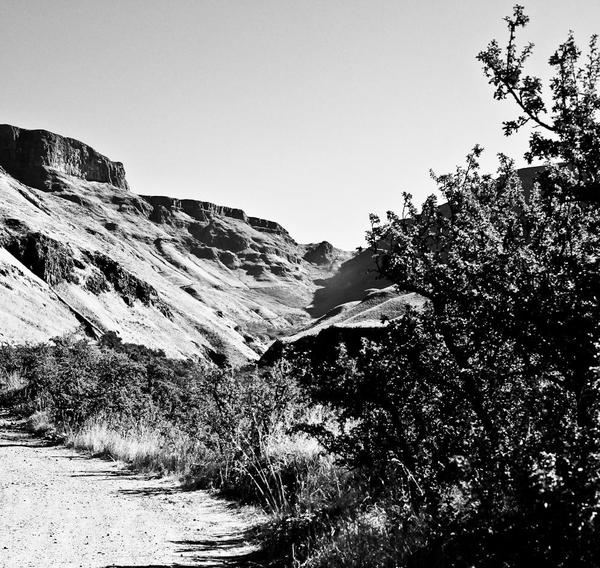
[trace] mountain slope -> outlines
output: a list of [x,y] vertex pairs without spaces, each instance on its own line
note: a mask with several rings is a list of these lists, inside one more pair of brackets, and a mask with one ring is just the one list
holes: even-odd
[[125,340],[163,349],[172,356],[197,355],[219,362],[237,363],[258,358],[272,338],[306,324],[311,318],[303,308],[311,303],[317,280],[330,277],[346,256],[332,248],[326,263],[318,253],[312,263],[303,258],[315,247],[298,245],[279,224],[245,215],[243,211],[199,201],[135,195],[128,188],[122,165],[111,161],[80,142],[43,131],[26,131],[8,125],[0,126],[0,307],[3,320],[0,341],[44,340],[56,334],[79,331],[95,337],[112,329]]

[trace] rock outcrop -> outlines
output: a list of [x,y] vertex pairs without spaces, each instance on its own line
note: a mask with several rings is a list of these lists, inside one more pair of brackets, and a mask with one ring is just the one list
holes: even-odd
[[107,183],[121,189],[128,189],[123,163],[112,161],[82,142],[43,130],[27,130],[5,124],[0,126],[0,162],[7,173],[29,186],[46,191],[50,191],[62,187],[59,179],[56,174],[64,174],[91,182]]
[[10,253],[34,274],[44,281],[51,285],[55,285],[65,281],[73,281],[74,262],[72,252],[68,246],[40,233],[26,233],[7,239],[3,244]]
[[199,221],[208,221],[215,215],[239,220],[260,231],[280,235],[292,240],[287,231],[278,223],[260,218],[249,216],[241,209],[218,205],[210,202],[188,199],[179,199],[163,196],[142,196],[152,207],[152,218],[157,222],[168,222],[173,219],[173,213],[182,212]]

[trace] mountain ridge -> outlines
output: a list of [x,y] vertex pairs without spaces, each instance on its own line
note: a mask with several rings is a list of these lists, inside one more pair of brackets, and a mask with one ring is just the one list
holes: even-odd
[[113,330],[125,340],[163,349],[172,356],[195,356],[216,362],[235,364],[258,359],[273,338],[307,325],[311,317],[306,310],[320,281],[331,276],[348,254],[328,246],[329,255],[312,264],[304,258],[314,245],[299,245],[279,223],[247,215],[242,210],[198,200],[136,194],[129,189],[121,162],[113,162],[84,143],[42,130],[29,131],[6,125],[0,127],[0,307],[5,324],[0,333],[0,341],[40,341],[65,333],[83,333],[94,337]]

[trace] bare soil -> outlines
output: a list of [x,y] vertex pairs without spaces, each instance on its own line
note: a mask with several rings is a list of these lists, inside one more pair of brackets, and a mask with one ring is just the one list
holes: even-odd
[[22,424],[0,413],[0,566],[4,568],[45,568],[49,567],[122,568],[134,567],[165,568],[200,566],[257,566],[251,560],[255,547],[249,541],[249,531],[260,519],[254,510],[236,507],[203,491],[184,491],[175,480],[131,473],[118,463],[88,456],[32,436],[22,428]]

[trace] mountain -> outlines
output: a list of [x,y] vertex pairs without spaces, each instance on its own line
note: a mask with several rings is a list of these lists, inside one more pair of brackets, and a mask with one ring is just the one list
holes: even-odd
[[0,124],[0,342],[40,341],[65,333],[83,333],[94,338],[113,330],[124,340],[162,349],[171,356],[196,356],[217,362],[234,364],[257,359],[274,337],[288,334],[308,324],[313,316],[306,310],[321,283],[333,277],[339,265],[350,256],[327,243],[299,245],[279,223],[246,215],[242,210],[191,199],[138,195],[129,189],[123,164],[112,161],[82,142],[42,130],[27,130]]

